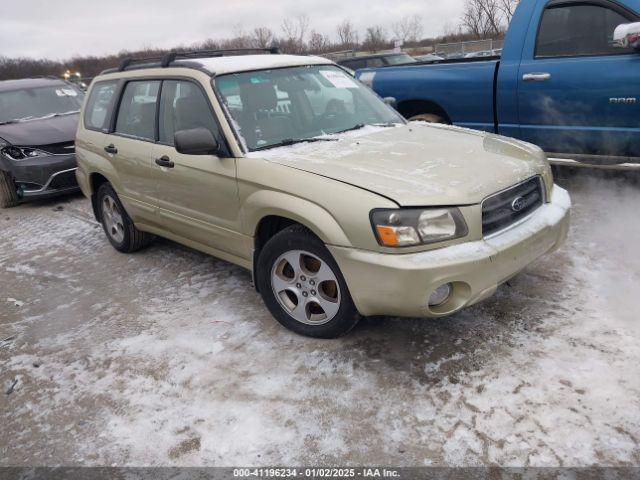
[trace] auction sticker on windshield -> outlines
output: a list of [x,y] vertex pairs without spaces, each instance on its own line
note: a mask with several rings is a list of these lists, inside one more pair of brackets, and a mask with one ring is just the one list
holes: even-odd
[[327,70],[320,70],[320,74],[330,82],[334,87],[339,88],[358,88],[358,85],[345,74],[339,71]]

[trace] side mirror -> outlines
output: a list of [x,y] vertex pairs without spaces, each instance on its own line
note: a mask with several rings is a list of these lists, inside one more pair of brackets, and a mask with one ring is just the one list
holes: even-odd
[[192,155],[214,155],[218,153],[219,149],[219,145],[210,130],[203,128],[197,128],[178,131],[174,133],[174,143],[176,151],[183,154]]
[[395,97],[394,97],[387,97],[383,98],[384,103],[385,103],[396,110],[397,102]]
[[613,40],[615,45],[624,48],[629,48],[640,49],[640,21],[635,23],[623,24],[618,26],[615,30]]

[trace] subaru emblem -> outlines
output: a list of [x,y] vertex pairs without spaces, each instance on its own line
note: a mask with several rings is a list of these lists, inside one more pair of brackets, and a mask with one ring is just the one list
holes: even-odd
[[511,204],[511,208],[513,212],[519,212],[523,210],[527,205],[526,199],[520,196],[519,196],[515,198]]

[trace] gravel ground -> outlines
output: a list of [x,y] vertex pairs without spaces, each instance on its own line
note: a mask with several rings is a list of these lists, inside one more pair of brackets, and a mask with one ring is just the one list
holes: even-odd
[[640,465],[640,324],[638,316],[640,273],[640,190],[637,179],[565,171],[575,206],[570,240],[562,250],[533,264],[486,302],[444,320],[380,318],[365,319],[348,337],[335,341],[309,340],[285,331],[268,314],[244,270],[161,239],[140,254],[125,256],[114,251],[91,216],[88,203],[80,196],[0,211],[0,466],[39,465],[310,465],[314,464],[423,466],[428,465],[582,466],[593,465]]

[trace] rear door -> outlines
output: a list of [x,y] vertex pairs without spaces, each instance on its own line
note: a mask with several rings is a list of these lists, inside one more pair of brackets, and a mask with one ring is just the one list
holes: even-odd
[[133,80],[125,83],[117,112],[114,130],[107,137],[104,149],[116,172],[118,182],[115,186],[118,194],[134,222],[155,223],[155,185],[153,179],[154,170],[153,157],[153,149],[156,137],[156,110],[161,81],[153,79],[151,80]]
[[633,50],[613,47],[613,32],[618,25],[638,20],[638,14],[610,0],[554,0],[550,2],[540,2],[530,24],[518,78],[518,101],[521,135],[524,140],[537,144],[549,153],[615,156],[640,156],[640,101],[640,54]]
[[[159,115],[159,141],[154,150],[154,172],[159,220],[164,228],[178,236],[235,256],[246,256],[248,238],[240,234],[238,185],[236,179],[236,159],[224,154],[226,142],[221,132],[213,110],[202,86],[194,81],[183,79],[168,79],[163,81]],[[174,132],[195,128],[208,128],[222,147],[221,155],[187,155],[178,153],[174,147]]]

